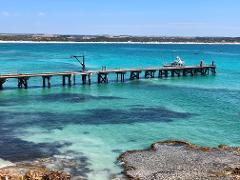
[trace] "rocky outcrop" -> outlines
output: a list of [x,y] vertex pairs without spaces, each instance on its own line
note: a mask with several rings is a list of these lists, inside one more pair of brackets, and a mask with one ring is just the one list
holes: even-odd
[[202,147],[194,145],[189,143],[178,141],[165,141],[163,142],[158,142],[152,145],[150,149],[135,151],[129,151],[122,154],[119,159],[124,169],[124,173],[127,177],[131,179],[142,180],[156,180],[161,179],[165,180],[182,179],[182,180],[189,179],[240,179],[240,148],[226,147],[228,146],[221,145],[217,148]]
[[19,164],[15,166],[12,166],[0,169],[0,179],[7,180],[70,180],[70,175],[63,172],[56,171],[52,171],[44,167],[27,164]]
[[73,156],[73,154],[69,153],[69,156],[63,155],[56,155],[51,157],[45,158],[37,159],[33,161],[28,161],[18,162],[14,164],[6,165],[8,166],[4,168],[0,168],[0,179],[19,180],[17,179],[24,180],[56,180],[54,179],[61,180],[65,180],[70,179],[70,175],[71,175],[71,179],[76,180],[86,180],[87,178],[87,174],[91,171],[88,167],[89,163],[86,161],[88,160],[85,156],[77,157]]

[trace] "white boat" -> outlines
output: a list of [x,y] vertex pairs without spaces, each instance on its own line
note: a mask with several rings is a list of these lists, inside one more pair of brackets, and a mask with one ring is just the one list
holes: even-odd
[[176,58],[172,63],[164,65],[164,67],[173,67],[180,66],[184,66],[185,63],[184,60],[182,60],[178,55]]

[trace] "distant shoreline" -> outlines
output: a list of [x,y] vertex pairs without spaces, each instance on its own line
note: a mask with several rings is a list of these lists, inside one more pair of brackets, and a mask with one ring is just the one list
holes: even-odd
[[164,44],[179,44],[186,45],[184,44],[195,45],[231,45],[240,45],[240,42],[231,43],[227,42],[226,43],[220,42],[211,43],[199,42],[113,42],[115,41],[111,42],[106,41],[98,42],[85,42],[67,41],[4,41],[0,40],[0,44],[147,44],[151,45]]

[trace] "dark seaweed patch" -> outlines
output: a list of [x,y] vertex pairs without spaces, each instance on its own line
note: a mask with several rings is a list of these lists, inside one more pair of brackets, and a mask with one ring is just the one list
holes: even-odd
[[71,103],[82,103],[94,100],[117,100],[126,99],[124,98],[113,96],[94,96],[85,94],[71,93],[55,93],[57,94],[38,95],[33,96],[29,95],[24,96],[24,98],[21,97],[21,96],[14,98],[15,97],[11,97],[11,99],[0,99],[0,106],[12,106],[21,104],[26,104],[34,102],[34,101],[39,102],[52,102]]
[[119,154],[123,152],[122,150],[118,149],[113,149],[112,152],[115,153]]
[[87,131],[83,132],[83,134],[87,135],[91,133],[89,132],[85,132]]
[[63,102],[76,103],[85,102],[93,100],[108,100],[123,99],[123,98],[112,96],[95,96],[83,94],[62,93],[60,94],[50,94],[39,97],[41,98],[36,98],[39,100],[51,102],[55,102],[58,101]]
[[1,106],[4,107],[12,106],[16,105],[16,102],[11,99],[12,100],[6,100],[0,99],[0,108]]
[[137,142],[137,140],[133,139],[131,140],[128,141],[130,142]]
[[160,107],[156,108],[133,108],[128,110],[116,109],[94,109],[85,111],[83,114],[77,113],[53,113],[37,112],[31,113],[27,112],[23,113],[17,112],[0,112],[0,124],[1,122],[0,131],[0,146],[1,148],[0,153],[0,157],[9,160],[13,161],[30,160],[32,159],[50,156],[58,153],[58,148],[59,148],[68,144],[48,143],[43,143],[37,144],[21,140],[13,136],[19,128],[23,130],[27,127],[36,126],[43,127],[50,130],[52,129],[61,128],[70,123],[73,124],[92,124],[96,125],[107,124],[122,124],[126,123],[129,124],[139,122],[169,122],[175,119],[185,119],[189,118],[194,114],[186,113],[182,113],[173,111]]
[[2,127],[7,128],[13,130],[20,127],[27,127],[32,125],[43,127],[47,129],[52,129],[61,128],[67,124],[92,124],[96,125],[107,124],[129,124],[141,122],[170,122],[174,120],[181,119],[188,119],[196,114],[189,113],[177,112],[160,107],[155,107],[153,108],[131,108],[126,110],[120,109],[94,109],[83,111],[83,113],[61,113],[39,112],[1,112],[0,116],[0,120],[2,124]]
[[239,99],[240,101],[240,95],[239,97],[240,90],[229,89],[225,88],[205,88],[197,87],[179,86],[170,85],[158,84],[154,84],[150,82],[145,81],[135,86],[137,88],[143,88],[143,90],[146,86],[149,90],[165,90],[177,92],[188,94],[197,93],[207,93],[205,94],[211,97],[211,95],[215,95],[220,97],[228,95],[233,98]]
[[21,140],[21,139],[10,136],[5,137],[1,135],[0,144],[0,148],[1,146],[0,153],[0,158],[11,161],[12,162],[16,162],[30,160],[28,161],[33,160],[39,158],[43,158],[47,157],[52,156],[59,153],[58,149],[64,146],[68,146],[70,144],[68,143],[62,143],[64,144],[58,143],[34,143]]
[[27,123],[21,123],[21,121],[25,121],[25,118],[30,118],[28,117],[22,118],[24,117],[18,116],[15,117],[16,113],[7,112],[9,113],[3,112],[1,112],[0,119],[1,126],[0,127],[0,158],[14,162],[29,160],[33,160],[37,158],[43,158],[51,156],[59,153],[58,149],[65,146],[69,146],[71,144],[67,142],[63,143],[56,142],[52,143],[36,143],[25,141],[19,138],[18,138],[14,135],[18,128],[22,128],[27,127]]
[[117,109],[95,109],[86,111],[86,112],[82,117],[84,122],[82,123],[93,124],[128,124],[140,122],[170,122],[174,120],[175,119],[187,119],[193,116],[195,114],[189,113],[185,113],[172,111],[162,107],[155,107],[153,108],[132,108],[127,110]]
[[[126,110],[120,109],[94,109],[83,111],[83,113],[63,113],[29,112],[10,112],[12,111],[4,112],[0,112],[0,124],[1,122],[0,131],[0,158],[1,158],[15,162],[25,160],[33,160],[37,158],[49,157],[59,153],[58,149],[64,146],[70,145],[66,143],[38,143],[38,144],[22,140],[14,136],[18,130],[21,131],[17,133],[17,134],[24,130],[24,129],[33,125],[36,126],[42,127],[48,130],[63,128],[67,124],[86,124],[90,125],[113,124],[130,124],[138,122],[168,122],[179,119],[187,119],[194,115],[190,113],[182,113],[173,111],[160,107],[153,108],[131,108]],[[84,171],[80,173],[82,173],[90,171],[86,165],[86,168],[78,171]],[[81,157],[81,162],[87,162],[87,158]],[[87,134],[89,132],[82,132]]]
[[[69,146],[72,144],[68,142],[62,143],[57,142],[53,143],[35,143],[22,140],[13,136],[10,128],[4,129],[1,125],[0,130],[0,158],[13,162],[18,162],[25,161],[30,162],[36,160],[36,159],[47,158],[51,157],[49,161],[54,161],[57,168],[61,170],[65,170],[65,168],[69,169],[70,173],[74,176],[78,176],[87,177],[87,174],[92,171],[89,167],[90,163],[88,158],[82,153],[78,153],[73,151],[68,151],[63,154],[58,150],[65,146]],[[58,158],[54,158],[54,155],[64,155],[74,157],[74,159],[64,159],[62,160]],[[61,163],[57,162],[60,161]]]

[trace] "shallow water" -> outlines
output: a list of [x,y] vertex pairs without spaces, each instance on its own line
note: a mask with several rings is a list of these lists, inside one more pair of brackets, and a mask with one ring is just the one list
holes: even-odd
[[72,55],[85,54],[88,69],[100,69],[103,64],[110,68],[137,67],[155,67],[171,60],[178,55],[185,59],[187,64],[198,64],[202,58],[207,62],[215,61],[217,65],[217,76],[158,79],[134,81],[123,83],[110,83],[106,85],[94,84],[90,86],[84,86],[80,85],[80,78],[77,79],[79,83],[75,86],[62,88],[60,78],[54,78],[54,87],[47,89],[41,89],[41,79],[30,79],[30,88],[26,90],[17,90],[15,80],[11,80],[5,83],[6,88],[0,92],[0,119],[1,123],[0,130],[0,158],[9,161],[14,162],[58,155],[72,156],[84,164],[85,169],[78,173],[91,179],[108,179],[113,174],[118,173],[122,170],[116,165],[116,159],[120,153],[128,150],[145,148],[155,141],[170,139],[186,140],[200,145],[213,146],[220,144],[226,144],[232,146],[240,146],[240,110],[239,106],[240,100],[240,45],[148,45],[106,44],[0,44],[0,74],[9,73],[41,72],[78,70],[79,66],[77,62],[69,58]]

